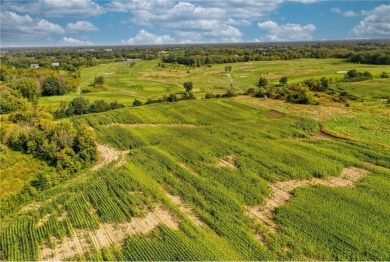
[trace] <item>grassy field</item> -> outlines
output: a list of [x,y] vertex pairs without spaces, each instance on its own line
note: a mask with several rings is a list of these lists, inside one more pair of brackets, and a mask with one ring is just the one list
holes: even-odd
[[[88,260],[299,260],[308,259],[347,260],[389,260],[389,210],[386,204],[390,199],[387,188],[389,183],[390,153],[382,148],[329,137],[318,139],[319,121],[308,117],[298,116],[229,99],[214,99],[155,104],[146,106],[120,109],[104,113],[79,116],[71,119],[76,125],[87,124],[96,131],[99,142],[120,150],[131,150],[123,161],[117,161],[94,172],[90,171],[38,195],[35,201],[35,209],[8,215],[1,224],[0,259],[5,260],[67,259]],[[335,189],[321,186],[297,189],[291,201],[277,209],[272,218],[279,225],[275,232],[246,213],[249,207],[261,205],[270,194],[272,183],[294,179],[326,178],[332,175],[339,175],[344,168],[353,166],[367,169],[371,173],[354,187]],[[155,213],[164,214],[165,219],[159,220]],[[367,162],[384,167],[368,166]],[[122,239],[120,232],[128,232]]]
[[[359,97],[371,100],[389,96],[388,86],[390,83],[390,79],[382,79],[378,78],[383,71],[390,73],[390,66],[385,66],[343,63],[340,59],[300,59],[298,60],[276,61],[266,61],[215,65],[208,67],[191,68],[182,65],[168,64],[163,68],[158,66],[159,61],[155,60],[149,61],[135,60],[135,65],[130,67],[128,62],[118,62],[99,65],[83,69],[81,73],[82,77],[79,90],[88,89],[94,92],[81,95],[91,100],[104,99],[111,101],[116,101],[130,105],[135,98],[145,101],[149,98],[156,99],[171,93],[181,94],[183,90],[183,83],[191,80],[194,84],[194,90],[198,97],[204,97],[205,92],[220,93],[225,93],[232,83],[238,92],[244,92],[250,87],[255,87],[260,77],[268,79],[270,85],[277,85],[281,77],[287,76],[291,84],[301,82],[309,78],[331,77],[335,80],[340,80],[348,70],[353,69],[360,71],[368,71],[376,77],[372,80],[355,83],[340,83],[337,88]],[[77,91],[63,96],[42,97],[39,105],[57,107],[61,101],[69,101],[78,96]],[[91,86],[96,76],[105,76],[104,88],[96,90]],[[230,65],[233,69],[231,73],[225,73],[225,65]]]

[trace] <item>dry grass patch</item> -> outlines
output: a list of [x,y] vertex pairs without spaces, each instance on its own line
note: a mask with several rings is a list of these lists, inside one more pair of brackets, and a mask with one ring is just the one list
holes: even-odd
[[191,208],[183,203],[182,198],[179,196],[175,196],[166,191],[165,192],[169,199],[184,213],[196,224],[199,226],[205,225],[204,224],[204,222],[197,216],[196,216]]
[[220,159],[220,161],[216,163],[216,166],[219,167],[225,167],[235,169],[237,169],[236,160],[235,156],[231,155],[229,155],[224,158],[225,159]]
[[272,219],[272,214],[276,208],[286,203],[291,198],[293,190],[299,187],[303,187],[315,185],[319,184],[332,187],[351,187],[355,186],[357,182],[363,178],[368,174],[367,170],[354,167],[348,167],[350,168],[345,168],[340,176],[327,178],[328,179],[315,178],[304,180],[294,180],[278,182],[271,186],[273,192],[263,205],[257,206],[249,207],[247,212],[251,216],[256,218],[267,226],[271,232],[276,233],[277,226]]

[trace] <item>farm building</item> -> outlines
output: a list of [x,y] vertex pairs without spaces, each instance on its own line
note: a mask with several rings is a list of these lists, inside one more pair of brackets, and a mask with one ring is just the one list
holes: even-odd
[[58,62],[54,62],[53,64],[52,62],[52,67],[56,67],[60,65],[59,64]]
[[39,64],[31,64],[30,67],[35,68],[39,68],[40,67]]

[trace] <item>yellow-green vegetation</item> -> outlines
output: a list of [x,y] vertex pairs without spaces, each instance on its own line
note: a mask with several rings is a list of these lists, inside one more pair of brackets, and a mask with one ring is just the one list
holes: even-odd
[[[183,82],[193,82],[194,86],[193,90],[198,97],[204,97],[205,93],[210,92],[217,94],[222,94],[233,85],[236,93],[242,93],[251,87],[256,87],[260,77],[266,78],[271,86],[278,85],[281,77],[288,77],[288,84],[298,84],[308,79],[332,78],[333,82],[343,79],[345,74],[352,69],[359,71],[369,71],[375,79],[354,83],[342,83],[334,84],[334,90],[346,91],[353,95],[367,99],[387,98],[388,93],[385,87],[390,83],[390,78],[380,78],[381,72],[390,72],[389,65],[373,65],[345,63],[340,59],[298,59],[283,61],[255,61],[197,67],[191,67],[175,64],[165,64],[161,66],[160,60],[152,60],[148,61],[136,60],[134,65],[127,61],[104,64],[81,69],[81,83],[78,88],[78,92],[70,93],[64,96],[56,96],[44,97],[39,100],[41,105],[59,106],[60,101],[69,101],[80,95],[83,90],[88,90],[92,93],[85,93],[81,95],[91,100],[104,99],[108,101],[115,101],[129,105],[136,99],[146,102],[147,98],[156,99],[171,93],[181,94],[184,90]],[[105,80],[103,87],[93,87],[94,79],[99,76],[103,76]],[[227,64],[233,68],[230,72],[224,71]]]
[[[297,260],[310,259],[341,260],[389,260],[389,211],[387,203],[390,199],[387,188],[389,184],[390,153],[383,148],[335,138],[317,139],[311,137],[319,132],[319,123],[315,120],[257,107],[243,102],[226,99],[181,101],[177,103],[163,103],[79,116],[70,118],[75,126],[89,125],[96,131],[98,142],[123,150],[131,150],[123,165],[118,161],[94,172],[86,173],[83,180],[74,179],[43,192],[36,197],[41,207],[17,215],[12,213],[1,224],[1,247],[2,260],[36,260],[46,258],[88,260]],[[372,172],[355,188],[333,189],[321,186],[298,190],[292,201],[276,210],[274,217],[279,226],[275,233],[246,214],[247,206],[261,205],[271,192],[270,184],[276,181],[337,175],[347,166],[366,168]],[[160,207],[171,214],[171,226],[160,224],[143,233],[129,234],[122,240],[107,240],[98,232],[115,233],[115,226],[138,221]],[[188,209],[182,209],[168,195],[178,196]],[[191,216],[196,216],[204,225],[196,224]],[[82,244],[81,253],[72,240]],[[367,166],[366,162],[382,166],[382,168]],[[222,160],[230,161],[231,165],[221,165]]]
[[30,155],[29,155],[14,151],[3,145],[0,145],[0,161],[1,165],[0,180],[0,185],[1,189],[0,194],[0,201],[3,201],[7,198],[16,193],[20,192],[25,185],[35,178],[35,173],[42,169],[46,166],[46,162],[36,159]]

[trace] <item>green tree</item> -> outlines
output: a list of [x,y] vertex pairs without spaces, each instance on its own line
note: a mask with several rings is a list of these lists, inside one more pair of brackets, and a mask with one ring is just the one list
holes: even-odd
[[258,84],[258,86],[263,87],[267,85],[268,83],[267,79],[266,79],[262,77],[260,77]]
[[66,93],[63,83],[61,83],[57,77],[51,76],[49,77],[44,79],[42,83],[42,96],[49,96],[58,95],[62,95]]
[[282,85],[286,85],[288,82],[288,78],[284,76],[285,77],[281,77],[279,81],[280,84]]
[[99,77],[95,77],[94,82],[94,86],[101,86],[99,87],[103,86],[103,85],[105,81],[104,77],[102,76],[97,76]]
[[193,88],[193,83],[191,82],[185,82],[184,81],[183,86],[186,92],[190,92]]
[[73,113],[77,115],[85,114],[88,113],[90,108],[90,104],[89,100],[83,97],[77,97],[70,102],[69,107],[73,109]]

